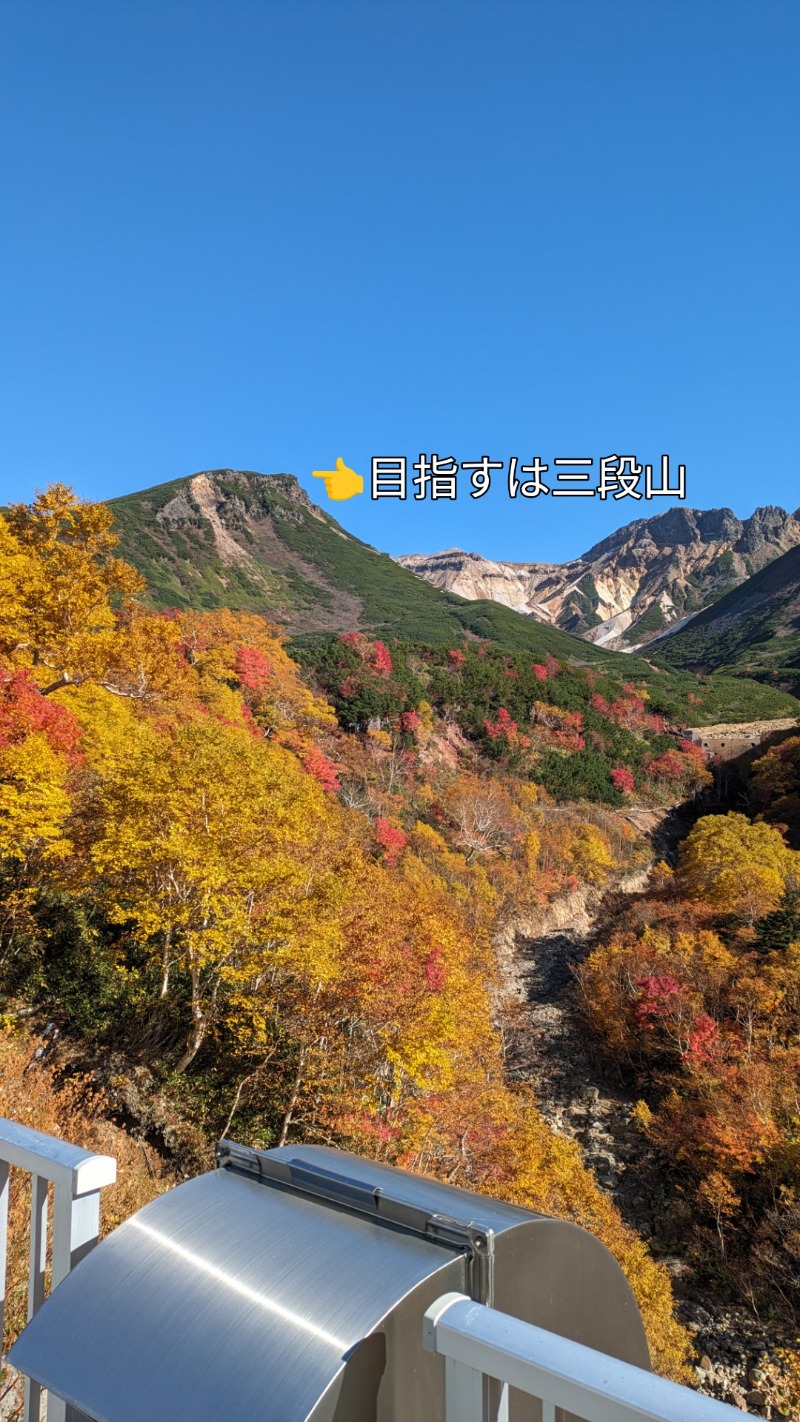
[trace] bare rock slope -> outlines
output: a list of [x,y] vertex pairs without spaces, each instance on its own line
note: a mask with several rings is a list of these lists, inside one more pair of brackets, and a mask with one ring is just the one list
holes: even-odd
[[711,604],[800,542],[800,512],[789,514],[779,507],[759,507],[748,520],[740,520],[728,509],[698,511],[677,506],[660,515],[626,525],[576,559],[563,564],[497,562],[455,549],[431,555],[403,555],[396,561],[438,587],[470,599],[490,599],[603,646],[620,649],[642,644]]

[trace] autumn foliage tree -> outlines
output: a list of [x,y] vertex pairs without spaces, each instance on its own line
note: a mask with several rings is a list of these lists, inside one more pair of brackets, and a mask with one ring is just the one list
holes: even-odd
[[65,485],[56,484],[37,496],[31,505],[17,504],[5,510],[0,539],[4,582],[15,587],[0,611],[0,648],[13,664],[34,667],[38,682],[46,692],[89,676],[102,677],[115,622],[113,600],[121,604],[142,589],[142,580],[134,570],[113,555],[118,540],[112,529],[112,516],[106,506],[81,503]]
[[585,1024],[600,1051],[642,1096],[634,1115],[659,1155],[664,1177],[672,1186],[667,1225],[687,1235],[696,1262],[705,1263],[748,1298],[773,1302],[778,1278],[782,1309],[800,1313],[796,1258],[797,1102],[800,1072],[797,1026],[800,1009],[800,920],[795,907],[798,857],[775,828],[735,813],[703,816],[684,842],[675,875],[662,866],[647,895],[631,906],[579,970]]
[[748,791],[756,812],[770,822],[785,826],[788,840],[795,849],[800,848],[800,736],[793,735],[772,747],[753,764],[748,783]]
[[[289,653],[278,628],[258,616],[227,611],[153,613],[139,600],[140,578],[117,558],[110,514],[58,485],[0,517],[0,735],[0,970],[9,1008],[57,1021],[69,1049],[100,1074],[113,1057],[115,1086],[131,1113],[131,1080],[143,1071],[170,1125],[159,1125],[164,1142],[182,1138],[174,1120],[182,1111],[205,1141],[228,1127],[261,1145],[297,1136],[342,1144],[576,1219],[601,1235],[620,1258],[640,1299],[658,1366],[679,1375],[687,1344],[674,1319],[668,1278],[602,1195],[575,1148],[553,1136],[528,1094],[508,1087],[494,1015],[499,988],[492,936],[503,922],[581,884],[595,889],[635,855],[629,836],[613,836],[600,815],[560,806],[536,780],[537,754],[568,763],[587,727],[602,739],[602,717],[589,706],[589,679],[554,661],[522,664],[485,646],[414,653],[357,632],[323,647],[314,686]],[[655,733],[630,693],[627,704],[634,728],[609,719],[604,732],[635,750],[639,767]],[[608,795],[620,797],[605,750],[596,760]],[[686,1042],[703,1028],[699,1008]]]
[[775,907],[788,884],[800,881],[800,853],[789,848],[779,830],[765,824],[753,823],[743,814],[731,812],[724,816],[707,815],[700,819],[681,849],[677,880],[678,887],[690,898],[703,901],[724,912],[736,915],[751,924]]

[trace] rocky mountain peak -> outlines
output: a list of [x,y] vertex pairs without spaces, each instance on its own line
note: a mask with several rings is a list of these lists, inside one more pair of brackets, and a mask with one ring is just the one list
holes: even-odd
[[261,514],[267,512],[273,496],[297,506],[315,518],[324,519],[324,515],[311,500],[294,475],[284,473],[268,474],[225,468],[201,471],[166,487],[174,491],[168,501],[154,512],[154,519],[163,526],[189,524],[205,521],[213,530],[219,544],[219,530],[240,531],[254,511]]
[[797,515],[788,515],[782,507],[772,505],[757,508],[751,517],[744,522],[738,546],[742,552],[756,552],[765,544],[775,541],[784,541],[784,533],[789,523],[797,521]]
[[650,518],[636,520],[624,526],[593,546],[579,561],[591,560],[620,548],[649,542],[656,548],[685,548],[697,543],[725,540],[733,541],[742,535],[743,524],[730,509],[724,508],[705,511],[696,510],[678,505]]
[[700,511],[678,505],[652,517],[634,520],[591,547],[585,554],[565,564],[515,563],[488,559],[456,549],[433,555],[407,555],[396,560],[438,586],[472,599],[489,598],[601,644],[622,649],[646,641],[707,606],[800,542],[800,518],[774,506],[761,507],[743,521],[728,507]]

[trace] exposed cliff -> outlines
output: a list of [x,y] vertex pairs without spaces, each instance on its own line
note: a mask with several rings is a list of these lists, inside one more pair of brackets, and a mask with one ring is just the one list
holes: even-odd
[[800,544],[800,517],[770,506],[757,509],[750,518],[741,521],[728,509],[697,511],[677,506],[656,517],[637,520],[598,543],[579,558],[563,564],[497,562],[455,549],[432,555],[404,555],[396,561],[438,587],[471,599],[491,599],[604,646],[622,648],[643,643],[677,622],[707,607],[784,553]]

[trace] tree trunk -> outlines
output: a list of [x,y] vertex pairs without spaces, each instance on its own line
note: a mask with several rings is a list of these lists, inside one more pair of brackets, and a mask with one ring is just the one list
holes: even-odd
[[306,1048],[302,1047],[299,1054],[298,1065],[289,1102],[283,1118],[278,1144],[280,1146],[285,1146],[294,1109],[296,1105],[303,1077],[306,1055]]
[[241,1079],[238,1085],[228,1117],[220,1134],[222,1138],[227,1137],[231,1124],[238,1109],[244,1087],[255,1079],[266,1067],[275,1054],[274,1047],[256,1068]]
[[177,1074],[182,1074],[193,1061],[203,1042],[208,1028],[208,1017],[203,1007],[200,995],[200,970],[194,963],[191,968],[192,1000],[192,1011],[193,1027],[185,1050],[175,1068]]
[[171,961],[169,954],[172,932],[171,924],[165,931],[164,940],[162,951],[162,978],[159,996],[163,1000],[167,995],[169,984]]

